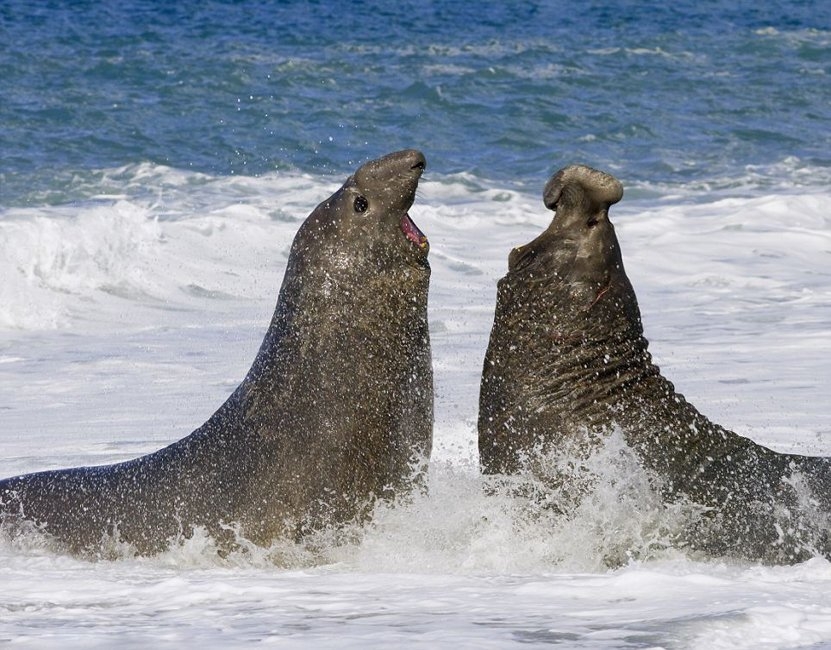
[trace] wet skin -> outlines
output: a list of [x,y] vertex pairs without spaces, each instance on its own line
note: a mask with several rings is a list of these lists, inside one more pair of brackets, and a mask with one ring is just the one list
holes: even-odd
[[46,471],[0,481],[0,511],[7,529],[33,523],[55,539],[61,549],[91,557],[107,556],[113,538],[127,543],[139,554],[160,552],[178,535],[189,536],[195,527],[205,528],[225,550],[234,546],[237,535],[266,547],[277,538],[297,539],[322,528],[366,520],[377,498],[394,498],[412,488],[421,463],[429,456],[432,442],[433,406],[432,366],[427,317],[427,301],[430,273],[427,240],[408,215],[426,161],[420,152],[407,149],[365,164],[305,219],[294,240],[275,312],[258,353],[244,381],[210,419],[189,436],[155,453],[115,465]]
[[668,503],[682,499],[704,506],[706,511],[684,536],[684,544],[701,552],[776,563],[798,562],[819,552],[830,555],[829,518],[831,511],[831,464],[828,459],[776,453],[709,421],[680,395],[651,360],[635,293],[627,276],[608,209],[622,198],[624,188],[612,176],[585,166],[570,166],[555,174],[545,187],[544,202],[556,214],[549,227],[533,241],[510,252],[508,273],[499,281],[495,317],[482,374],[478,430],[481,468],[488,474],[514,474],[524,469],[535,454],[555,454],[582,448],[586,453],[617,426],[644,466],[657,477],[656,485]]

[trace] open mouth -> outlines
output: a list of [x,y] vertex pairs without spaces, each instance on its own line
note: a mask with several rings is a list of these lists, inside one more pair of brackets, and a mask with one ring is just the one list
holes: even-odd
[[419,249],[425,250],[429,247],[428,239],[416,225],[406,212],[400,221],[401,228],[406,238],[415,244]]

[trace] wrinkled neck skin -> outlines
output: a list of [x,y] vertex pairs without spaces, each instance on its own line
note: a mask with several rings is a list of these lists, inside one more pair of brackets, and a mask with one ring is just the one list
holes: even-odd
[[[489,472],[516,471],[521,454],[552,441],[562,441],[576,435],[581,427],[605,428],[611,425],[614,412],[609,403],[619,394],[633,392],[658,373],[647,351],[636,303],[626,302],[634,294],[624,272],[598,279],[590,285],[545,271],[545,264],[511,270],[499,283],[495,320],[484,368],[480,409],[480,428],[500,440],[495,446],[484,440],[484,448],[507,449],[516,453],[483,454],[483,468]],[[610,307],[627,311],[629,316],[605,321]]]
[[[494,325],[483,374],[481,406],[487,412],[496,404],[528,447],[541,430],[547,439],[553,423],[563,432],[573,429],[572,424],[605,426],[609,424],[609,406],[620,394],[627,394],[658,373],[649,356],[634,291],[626,275],[616,236],[608,215],[609,201],[619,198],[619,194],[600,196],[568,181],[561,173],[548,184],[547,195],[558,202],[556,216],[548,228],[530,243],[511,251],[508,274],[499,282]],[[486,471],[503,471],[513,465],[491,467],[486,461]],[[500,415],[488,413],[489,419]]]

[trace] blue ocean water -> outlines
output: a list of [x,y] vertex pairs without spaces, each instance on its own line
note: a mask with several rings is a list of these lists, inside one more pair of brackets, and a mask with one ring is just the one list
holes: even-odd
[[465,173],[499,183],[538,186],[560,165],[579,160],[649,186],[743,187],[785,183],[826,184],[831,177],[831,3],[822,1],[684,0],[672,3],[639,1],[462,3],[450,0],[257,2],[120,0],[79,2],[6,0],[0,6],[0,192],[1,207],[62,203],[84,198],[85,181],[102,171],[140,162],[220,175],[258,175],[276,170],[342,175],[361,161],[404,146],[424,149],[434,175]]

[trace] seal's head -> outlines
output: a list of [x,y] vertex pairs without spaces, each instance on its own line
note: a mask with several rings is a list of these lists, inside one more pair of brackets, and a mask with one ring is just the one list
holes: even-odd
[[543,195],[545,206],[555,211],[555,217],[547,229],[531,242],[512,251],[509,258],[509,275],[535,279],[534,284],[542,283],[542,293],[577,316],[585,315],[591,320],[598,318],[608,320],[621,317],[640,323],[634,292],[624,271],[620,248],[609,214],[609,208],[623,197],[623,186],[611,175],[583,165],[572,165],[559,170],[546,184]]
[[[356,220],[361,228],[367,221],[380,220],[384,238],[403,246],[408,250],[415,250],[425,256],[429,250],[428,240],[411,219],[408,212],[414,201],[417,184],[426,166],[425,156],[417,150],[403,150],[364,164],[343,187],[349,195],[347,200],[352,199],[353,214],[359,215]],[[389,227],[397,224],[399,233]]]
[[329,266],[340,258],[353,269],[368,266],[382,268],[403,263],[419,267],[427,267],[428,240],[407,213],[414,202],[417,186],[426,165],[425,156],[418,150],[403,150],[366,163],[350,176],[340,189],[317,207],[304,224],[297,236],[293,253],[302,257],[305,249],[316,251],[327,258]]

